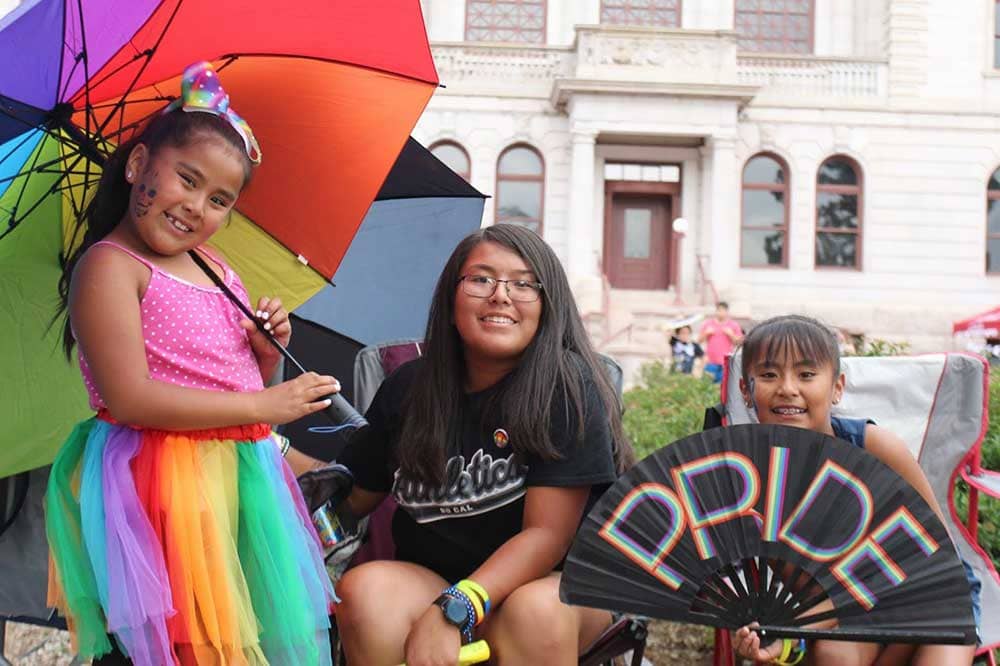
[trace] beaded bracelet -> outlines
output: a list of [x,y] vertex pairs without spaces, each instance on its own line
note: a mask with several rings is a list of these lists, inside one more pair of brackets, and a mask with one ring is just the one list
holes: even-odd
[[782,651],[778,656],[770,662],[781,666],[794,666],[800,663],[803,659],[806,652],[806,641],[803,639],[794,640],[796,639],[784,638]]
[[489,613],[491,609],[491,604],[488,593],[481,585],[470,579],[464,579],[455,584],[456,588],[466,593],[477,607],[478,613],[477,625],[481,623]]
[[478,622],[475,608],[469,596],[455,586],[451,586],[443,591],[442,594],[448,595],[461,601],[466,605],[468,616],[466,623],[459,629],[466,643],[472,643],[472,629]]

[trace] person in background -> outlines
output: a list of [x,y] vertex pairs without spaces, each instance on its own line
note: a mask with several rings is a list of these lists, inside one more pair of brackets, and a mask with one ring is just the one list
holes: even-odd
[[670,339],[672,359],[671,372],[686,374],[694,374],[695,366],[704,355],[704,351],[700,345],[692,340],[692,330],[690,326],[684,325],[676,329]]
[[743,332],[738,323],[729,317],[729,310],[728,303],[721,301],[716,306],[716,310],[714,318],[706,320],[702,325],[698,335],[697,342],[704,345],[706,350],[706,361],[705,370],[713,379],[714,383],[720,383],[723,376],[723,370],[726,358],[743,338]]

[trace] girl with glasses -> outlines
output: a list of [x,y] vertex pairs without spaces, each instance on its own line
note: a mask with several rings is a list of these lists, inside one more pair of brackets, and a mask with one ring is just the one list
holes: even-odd
[[461,643],[485,637],[498,664],[576,664],[578,656],[612,621],[609,612],[564,605],[558,598],[559,568],[586,509],[628,463],[632,452],[622,433],[619,404],[608,374],[589,343],[564,272],[552,250],[534,232],[512,225],[496,225],[471,234],[458,245],[442,272],[431,304],[423,357],[401,367],[383,383],[366,416],[371,426],[356,435],[339,461],[352,470],[356,481],[348,502],[355,515],[367,515],[391,492],[399,505],[392,525],[397,560],[368,562],[350,570],[338,584],[337,618],[349,664],[456,664]]

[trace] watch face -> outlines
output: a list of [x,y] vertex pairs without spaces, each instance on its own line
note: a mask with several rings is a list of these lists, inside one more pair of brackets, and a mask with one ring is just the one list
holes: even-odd
[[460,627],[465,624],[468,618],[468,610],[464,602],[453,597],[448,597],[441,602],[441,607],[448,622]]

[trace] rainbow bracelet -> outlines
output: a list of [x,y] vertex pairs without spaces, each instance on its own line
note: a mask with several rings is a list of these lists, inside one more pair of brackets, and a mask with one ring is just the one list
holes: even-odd
[[476,624],[480,624],[485,617],[491,610],[491,602],[488,594],[483,586],[470,579],[464,579],[455,584],[456,588],[466,593],[477,607],[479,614]]
[[784,638],[782,652],[774,659],[770,663],[782,666],[794,666],[800,663],[803,659],[806,652],[806,641],[803,639],[794,640],[796,639]]

